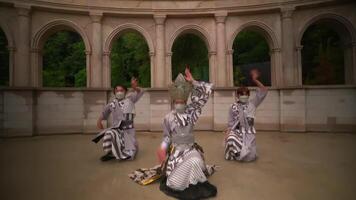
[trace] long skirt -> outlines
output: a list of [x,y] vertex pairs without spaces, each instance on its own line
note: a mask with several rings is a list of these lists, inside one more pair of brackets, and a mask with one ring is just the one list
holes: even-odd
[[216,170],[216,165],[206,165],[204,160],[202,148],[196,144],[191,147],[183,150],[173,149],[172,153],[168,156],[164,166],[157,166],[147,169],[138,169],[128,176],[136,182],[143,185],[150,183],[159,178],[161,178],[160,186],[160,190],[169,196],[181,199],[202,199],[216,196],[217,192],[216,187],[208,182],[207,177],[212,175]]
[[231,130],[228,135],[225,142],[225,158],[226,160],[247,161],[254,161],[257,157],[256,146],[255,133],[254,131],[250,132],[246,132],[243,130]]
[[129,129],[125,130],[110,128],[111,129],[107,129],[104,133],[103,142],[103,148],[105,152],[112,152],[116,159],[120,160],[133,159],[134,159],[135,156],[137,151],[137,147],[138,147],[135,135],[135,130],[133,129]]

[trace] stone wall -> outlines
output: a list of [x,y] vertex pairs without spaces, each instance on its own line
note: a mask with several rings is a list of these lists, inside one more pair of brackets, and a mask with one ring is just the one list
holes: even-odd
[[[23,89],[19,90],[13,89],[9,89],[0,91],[0,126],[1,136],[24,136],[72,133],[97,133],[96,122],[104,106],[112,96],[111,91],[105,90],[98,90],[64,89],[58,90]],[[270,89],[268,95],[256,112],[256,126],[257,130],[300,132],[312,131],[321,132],[356,132],[356,87],[335,87],[331,89],[323,87],[306,87],[302,88]],[[160,90],[148,89],[136,106],[136,114],[135,125],[137,130],[154,131],[161,131],[163,118],[171,110],[171,104],[166,90]],[[197,130],[210,130],[223,131],[226,127],[228,111],[234,100],[233,88],[215,89],[205,108],[195,128]],[[255,96],[254,89],[251,93],[251,97]],[[112,123],[108,119],[108,127]]]

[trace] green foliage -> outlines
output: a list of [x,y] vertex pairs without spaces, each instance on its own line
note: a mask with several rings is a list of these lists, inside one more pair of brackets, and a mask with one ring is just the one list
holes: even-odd
[[9,84],[9,52],[7,46],[8,44],[6,36],[4,32],[0,29],[0,86],[8,86]]
[[344,77],[344,53],[342,47],[342,43],[340,38],[336,31],[326,25],[322,24],[316,24],[309,27],[304,34],[301,42],[303,46],[302,53],[302,64],[303,84],[309,85],[334,84],[342,84],[345,82]]
[[186,65],[189,65],[191,70],[192,74],[196,80],[200,80],[209,81],[209,67],[208,50],[204,41],[199,37],[193,34],[184,34],[176,39],[173,45],[172,50],[172,79],[174,80],[179,73],[184,73]]
[[130,86],[131,77],[137,77],[141,87],[150,87],[151,83],[150,63],[149,50],[148,46],[145,40],[139,33],[133,32],[129,32],[119,37],[113,44],[111,52],[111,87],[118,85]]
[[271,81],[270,79],[271,75],[270,68],[270,63],[269,46],[265,38],[260,34],[254,31],[245,30],[239,33],[235,39],[233,45],[233,51],[234,49],[233,58],[233,65],[234,85],[236,86],[245,85],[249,86],[252,84],[250,79],[249,72],[251,69],[255,68],[261,71],[261,79],[263,83],[267,85],[271,85]]
[[68,31],[59,31],[48,38],[44,46],[43,53],[43,87],[86,87],[86,65],[85,46],[82,40],[80,35],[74,32]]

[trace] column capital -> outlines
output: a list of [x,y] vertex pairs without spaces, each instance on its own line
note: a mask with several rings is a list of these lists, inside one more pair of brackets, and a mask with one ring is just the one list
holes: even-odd
[[172,57],[173,52],[166,52],[166,56],[170,57],[171,55]]
[[97,12],[91,11],[89,14],[90,17],[93,23],[100,23],[102,19],[103,15],[103,13],[101,12]]
[[7,46],[8,51],[12,52],[11,51],[13,52],[16,51],[16,47],[14,46]]
[[91,51],[87,50],[85,52],[86,55],[91,55]]
[[21,16],[28,17],[31,11],[31,6],[26,4],[15,4],[14,8],[15,7],[16,8],[18,16]]
[[276,53],[281,52],[281,48],[273,48],[269,51],[272,53]]
[[295,10],[295,7],[293,6],[284,6],[286,7],[281,7],[281,13],[282,19],[291,18]]
[[103,54],[103,56],[110,56],[111,52],[112,51],[105,51],[101,54]]
[[225,23],[227,15],[227,12],[219,12],[214,14],[216,22],[219,23]]
[[296,48],[297,51],[299,51],[303,49],[303,45],[297,45]]
[[234,50],[232,49],[228,49],[227,52],[228,56],[229,55],[233,54]]
[[163,25],[166,19],[166,15],[164,14],[154,14],[153,18],[154,18],[156,25]]
[[149,53],[150,57],[154,56],[155,54],[155,52],[151,51]]
[[42,51],[38,48],[31,48],[30,51],[32,53],[39,53]]
[[210,56],[215,55],[218,53],[215,51],[209,51],[208,55]]

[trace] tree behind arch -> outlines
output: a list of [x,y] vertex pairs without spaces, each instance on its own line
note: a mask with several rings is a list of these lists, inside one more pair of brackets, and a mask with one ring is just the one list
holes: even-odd
[[307,28],[307,29],[303,36],[301,43],[303,45],[302,54],[302,66],[303,84],[310,85],[335,84],[344,84],[345,80],[344,75],[344,53],[342,47],[341,40],[339,36],[336,31],[326,25],[322,24],[314,24]]
[[83,41],[80,35],[74,32],[70,31],[59,31],[49,37],[44,46],[43,53],[43,87],[86,87],[86,65],[85,46]]
[[185,34],[180,36],[174,41],[172,49],[172,80],[174,80],[179,73],[184,73],[184,70],[187,64],[190,66],[192,74],[196,80],[200,80],[209,81],[209,65],[208,50],[204,41],[199,37],[193,34]]
[[112,46],[111,55],[111,86],[121,85],[130,86],[131,77],[133,76],[138,78],[140,86],[145,87],[150,87],[151,83],[150,63],[149,50],[146,40],[138,33],[134,32],[130,32],[122,35],[115,40]]
[[269,50],[269,46],[265,38],[260,34],[254,31],[244,30],[238,34],[234,40],[233,47],[233,62],[234,84],[235,86],[239,86],[243,85],[248,86],[252,85],[252,81],[250,80],[249,71],[254,68],[256,68],[262,72],[261,81],[266,85],[271,85],[271,68]]

